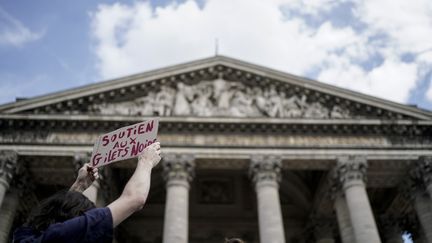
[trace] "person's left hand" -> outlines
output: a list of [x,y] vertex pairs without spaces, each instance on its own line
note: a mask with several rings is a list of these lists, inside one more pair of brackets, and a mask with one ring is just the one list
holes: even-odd
[[98,168],[90,166],[90,164],[86,163],[79,169],[77,178],[70,190],[74,190],[80,192],[82,192],[88,188],[93,182],[99,178],[98,169]]

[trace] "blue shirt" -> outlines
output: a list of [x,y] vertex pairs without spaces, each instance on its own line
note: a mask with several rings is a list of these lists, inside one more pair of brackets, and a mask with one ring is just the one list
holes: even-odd
[[50,225],[45,231],[39,232],[35,231],[30,227],[19,227],[14,233],[13,242],[19,243],[48,242],[61,242],[65,243],[84,242],[88,243],[95,242],[107,242],[111,243],[113,238],[113,222],[111,212],[109,208],[106,207],[102,208],[97,208],[89,210],[82,215],[63,222]]

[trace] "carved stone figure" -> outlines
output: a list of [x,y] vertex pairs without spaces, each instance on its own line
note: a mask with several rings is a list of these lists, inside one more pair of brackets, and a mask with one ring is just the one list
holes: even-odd
[[319,102],[309,103],[305,94],[299,97],[298,93],[288,97],[285,92],[278,92],[274,85],[265,88],[256,86],[252,87],[240,82],[229,82],[220,78],[213,81],[202,81],[196,84],[188,85],[182,82],[177,82],[176,87],[168,86],[162,86],[159,91],[150,91],[144,96],[131,101],[126,101],[115,103],[104,103],[92,105],[89,109],[90,112],[100,113],[106,115],[128,115],[191,116],[223,116],[246,117],[256,117],[265,116],[277,118],[302,118],[347,118],[351,117],[349,110],[336,105],[329,109]]
[[211,116],[212,114],[213,106],[211,102],[210,98],[212,95],[213,89],[212,91],[212,86],[208,85],[202,85],[199,90],[201,92],[197,92],[197,97],[193,100],[191,105],[192,107],[192,113],[193,115],[202,116]]
[[349,118],[350,116],[349,111],[347,110],[342,109],[340,106],[335,105],[334,107],[333,105],[332,111],[330,113],[330,117],[333,118]]
[[263,90],[258,87],[254,87],[253,90],[255,97],[255,104],[258,109],[262,115],[267,114],[268,107],[267,106],[266,98],[264,97]]
[[231,115],[238,117],[247,117],[250,112],[250,108],[253,102],[253,98],[252,97],[248,97],[243,91],[239,90],[236,90],[234,94],[231,104],[231,108],[230,111]]
[[284,98],[283,101],[283,112],[282,117],[290,117],[294,118],[301,117],[302,113],[302,111],[299,106],[299,103],[302,101],[295,95],[294,95],[289,98]]
[[329,113],[327,108],[326,108],[319,103],[318,102],[314,102],[308,107],[304,113],[304,117],[307,118],[327,118]]
[[233,89],[234,85],[221,79],[219,79],[213,82],[213,99],[215,100],[217,109],[215,112],[215,115],[226,115],[229,111],[230,103],[234,93]]
[[135,102],[136,108],[134,113],[131,114],[144,115],[154,115],[154,110],[156,98],[156,93],[152,92],[149,92],[146,96],[136,99]]
[[154,102],[155,108],[154,108],[158,115],[163,116],[167,116],[171,114],[172,112],[172,108],[174,100],[174,96],[175,92],[172,88],[164,86],[161,89],[161,91],[157,93],[156,97],[156,101]]
[[193,95],[191,88],[186,86],[183,83],[179,82],[177,84],[177,91],[174,104],[173,115],[190,115],[191,113],[191,108],[189,102],[192,99]]
[[282,117],[283,111],[283,101],[281,96],[277,92],[274,86],[271,86],[269,90],[268,97],[269,106],[268,115],[271,117]]

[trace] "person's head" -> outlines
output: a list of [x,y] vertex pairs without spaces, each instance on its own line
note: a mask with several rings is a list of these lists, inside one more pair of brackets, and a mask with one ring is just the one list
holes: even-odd
[[42,201],[39,206],[34,209],[27,220],[26,225],[33,228],[34,230],[41,231],[45,230],[51,224],[63,222],[67,220],[84,214],[86,211],[95,207],[94,203],[90,201],[87,197],[82,194],[78,192],[72,191],[61,191],[50,197]]
[[245,243],[244,241],[238,238],[229,238],[231,239],[226,238],[225,241],[225,243]]

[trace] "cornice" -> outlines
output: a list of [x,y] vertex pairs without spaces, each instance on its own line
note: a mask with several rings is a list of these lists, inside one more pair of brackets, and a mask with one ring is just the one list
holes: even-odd
[[[269,118],[225,118],[183,117],[160,117],[160,132],[165,133],[171,132],[208,133],[246,133],[287,134],[317,134],[352,135],[358,134],[365,135],[383,135],[396,136],[421,137],[430,138],[432,134],[432,121],[394,120],[379,120],[331,119],[291,119]],[[36,130],[55,131],[83,131],[87,130],[104,132],[114,130],[120,127],[136,123],[151,118],[149,117],[141,117],[98,115],[46,115],[24,114],[0,114],[0,131],[32,131]]]
[[[332,148],[295,148],[291,149],[281,148],[248,148],[200,147],[176,147],[164,146],[164,153],[168,153],[183,154],[190,153],[191,149],[194,151],[194,155],[197,160],[204,159],[225,160],[229,159],[234,160],[249,160],[251,155],[272,155],[281,156],[283,160],[291,160],[295,162],[299,162],[307,166],[308,161],[313,162],[319,162],[329,168],[334,165],[328,161],[334,161],[341,156],[350,155],[367,156],[369,161],[415,161],[421,156],[432,156],[432,152],[429,148],[428,150],[418,149],[403,150],[390,148],[384,149],[380,149]],[[93,144],[70,146],[72,145],[46,145],[42,144],[6,145],[0,144],[0,150],[16,150],[19,156],[63,156],[74,157],[76,153],[80,153],[91,152],[93,148]],[[283,165],[285,169],[291,168],[289,163]],[[375,163],[370,166],[375,167]]]

